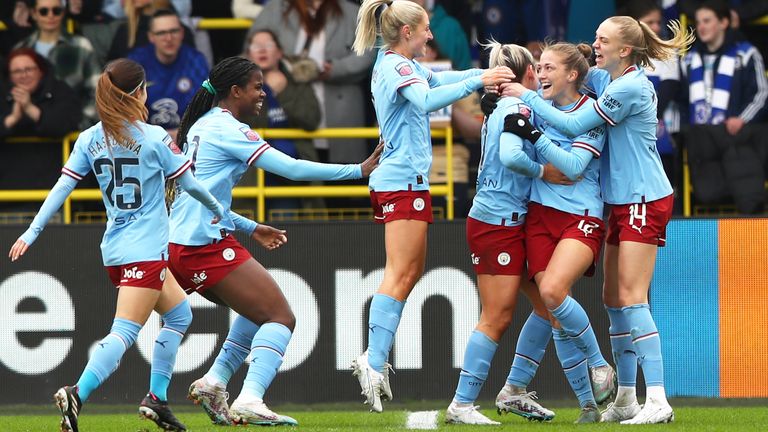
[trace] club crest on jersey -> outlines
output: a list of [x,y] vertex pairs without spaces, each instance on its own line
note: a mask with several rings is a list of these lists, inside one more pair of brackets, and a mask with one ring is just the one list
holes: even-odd
[[190,79],[186,77],[181,77],[177,82],[177,90],[180,92],[185,93],[189,91],[192,87],[192,84]]
[[395,68],[398,73],[402,76],[406,76],[410,75],[414,72],[413,71],[409,63],[407,62],[400,62]]
[[222,257],[227,261],[232,261],[235,257],[235,251],[231,248],[226,248],[222,253]]
[[170,149],[174,154],[180,154],[182,153],[180,149],[176,144],[172,137],[170,135],[166,135],[163,141]]
[[417,211],[421,211],[423,210],[425,206],[425,202],[423,198],[416,198],[413,202],[413,208]]
[[501,252],[497,257],[497,261],[499,265],[504,266],[508,265],[511,261],[511,257],[509,253],[505,252]]
[[243,133],[249,141],[259,141],[260,139],[259,135],[254,131],[248,127],[243,127],[239,128],[239,131]]
[[165,268],[161,270],[159,278],[161,282],[165,280],[167,268]]

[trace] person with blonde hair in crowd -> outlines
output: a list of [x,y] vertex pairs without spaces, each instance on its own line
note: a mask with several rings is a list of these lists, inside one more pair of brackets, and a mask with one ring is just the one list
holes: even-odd
[[[384,225],[386,258],[384,278],[370,305],[368,349],[353,361],[353,375],[357,377],[367,404],[376,412],[383,411],[382,400],[392,400],[387,360],[406,300],[421,276],[425,267],[427,230],[433,219],[428,177],[432,160],[430,130],[428,113],[449,105],[483,87],[510,82],[514,75],[508,67],[499,67],[487,70],[450,71],[433,73],[419,64],[416,58],[425,55],[427,41],[432,39],[427,11],[413,1],[365,0],[359,10],[357,31],[353,49],[361,56],[377,44],[378,37],[383,42],[374,66],[371,88],[382,140],[385,144],[380,166],[371,176],[369,185],[375,221]],[[378,10],[386,5],[379,15]]]
[[[673,190],[663,168],[656,144],[656,93],[642,68],[651,65],[651,59],[667,59],[686,48],[693,42],[693,36],[676,21],[670,24],[673,36],[671,40],[662,40],[646,24],[627,16],[614,16],[603,21],[597,29],[593,45],[597,69],[593,69],[587,82],[599,97],[592,107],[571,115],[562,112],[541,98],[536,92],[516,83],[506,86],[502,93],[519,97],[532,108],[535,113],[553,127],[571,136],[584,133],[597,126],[608,124],[608,156],[601,158],[601,185],[603,200],[612,206],[608,222],[604,262],[603,300],[610,317],[611,342],[617,367],[619,387],[616,399],[602,415],[602,421],[641,424],[663,423],[674,420],[674,413],[666,398],[660,338],[648,304],[648,294],[658,248],[666,243],[666,226],[672,215]],[[535,143],[541,134],[526,121],[510,123],[511,131]],[[635,387],[638,361],[642,368],[647,388],[646,404],[641,408],[637,402]],[[569,309],[567,298],[556,310]],[[544,152],[546,158],[553,159],[553,154]],[[566,332],[578,331],[564,326]]]
[[96,105],[101,121],[80,134],[59,180],[49,194],[30,226],[14,244],[8,255],[14,262],[24,255],[43,229],[50,218],[61,206],[80,180],[93,170],[99,185],[109,221],[101,245],[103,261],[111,281],[118,289],[115,317],[109,334],[97,343],[76,385],[61,387],[53,397],[62,414],[61,430],[78,432],[78,417],[83,405],[94,391],[116,370],[124,353],[132,346],[153,310],[160,314],[163,325],[153,351],[150,390],[141,403],[139,413],[165,430],[185,431],[186,427],[172,414],[167,401],[167,392],[180,343],[192,319],[191,307],[182,289],[167,270],[169,222],[165,204],[165,180],[176,179],[180,186],[207,208],[206,216],[211,223],[228,218],[224,207],[196,180],[190,169],[192,162],[182,156],[163,128],[146,124],[147,110],[144,104],[147,97],[144,69],[137,63],[123,58],[108,64],[100,77],[96,93]]

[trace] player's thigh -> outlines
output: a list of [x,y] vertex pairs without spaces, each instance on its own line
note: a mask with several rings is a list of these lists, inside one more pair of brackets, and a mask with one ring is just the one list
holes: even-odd
[[480,274],[477,276],[479,293],[482,307],[480,319],[477,328],[488,336],[497,341],[501,338],[511,323],[519,291],[521,276],[517,275],[500,275]]
[[618,281],[619,300],[622,306],[644,303],[648,303],[648,292],[653,275],[658,247],[652,244],[628,241],[624,241],[619,244]]
[[186,299],[186,295],[185,293],[175,278],[170,270],[166,270],[165,274],[165,278],[163,282],[163,287],[154,309],[158,314],[163,315],[174,308],[180,303]]
[[540,290],[555,290],[559,296],[565,296],[573,285],[592,265],[594,261],[594,254],[591,248],[584,243],[575,239],[567,238],[559,241],[554,251],[546,268],[544,276],[540,279],[539,284]]
[[385,224],[385,236],[386,262],[384,276],[379,292],[390,296],[401,301],[406,299],[418,280],[423,274],[426,256],[427,223],[423,221],[411,220],[396,220]]
[[[535,314],[542,318],[549,320],[551,315],[545,305],[540,295],[537,284],[529,279],[527,276],[521,279],[520,292],[527,298],[533,309]],[[542,278],[545,272],[538,272],[537,278]]]
[[287,300],[276,282],[264,267],[254,259],[250,258],[231,272],[215,285],[209,288],[211,292],[239,314],[255,323],[260,324],[267,322],[279,322],[292,329],[295,324],[295,319]]
[[161,291],[152,288],[128,286],[121,286],[118,291],[118,294],[115,318],[126,319],[144,325],[155,306],[160,295]]

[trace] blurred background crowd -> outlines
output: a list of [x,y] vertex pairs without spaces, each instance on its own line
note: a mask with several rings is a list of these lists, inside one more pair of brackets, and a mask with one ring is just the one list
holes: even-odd
[[[187,104],[215,61],[239,54],[257,63],[264,72],[266,102],[259,116],[248,121],[253,128],[294,128],[312,130],[320,128],[376,126],[368,88],[375,52],[357,57],[352,51],[359,0],[333,0],[7,0],[0,5],[0,155],[0,189],[49,189],[56,181],[62,161],[61,137],[72,131],[83,130],[98,121],[94,107],[94,92],[99,73],[108,61],[125,56],[141,63],[147,71],[149,122],[161,126],[174,135]],[[436,68],[466,69],[485,65],[481,42],[492,40],[526,46],[537,58],[545,41],[592,42],[597,25],[611,15],[631,15],[664,37],[668,20],[681,19],[695,30],[697,41],[686,54],[647,71],[658,93],[658,146],[668,175],[680,194],[684,161],[689,170],[695,201],[700,207],[743,214],[764,214],[768,152],[768,86],[763,58],[768,50],[768,0],[614,0],[414,0],[429,11],[433,37],[427,57],[419,60]],[[436,127],[452,124],[457,145],[454,152],[457,218],[465,216],[472,198],[482,122],[478,95],[472,95],[434,118]],[[365,139],[274,139],[269,144],[294,157],[327,162],[360,162],[376,143]],[[269,199],[269,209],[297,209],[348,206],[368,207],[367,200],[287,199]],[[237,18],[251,20],[250,28],[200,30],[199,25],[203,18]],[[444,150],[436,140],[433,174],[437,182],[444,180]],[[39,203],[0,202],[0,213],[36,210]],[[285,185],[288,181],[267,176],[267,185]],[[240,184],[254,184],[256,177],[249,172]],[[98,210],[99,205],[85,203],[83,210]],[[234,207],[253,207],[254,202],[243,201]]]

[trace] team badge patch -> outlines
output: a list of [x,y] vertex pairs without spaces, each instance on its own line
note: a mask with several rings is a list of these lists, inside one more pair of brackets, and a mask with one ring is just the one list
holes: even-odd
[[192,84],[190,79],[186,77],[181,77],[177,82],[177,90],[180,92],[185,93],[189,91],[192,87]]
[[530,119],[531,115],[531,111],[530,110],[527,106],[523,105],[520,105],[519,108],[519,113],[523,116],[529,119]]
[[222,253],[222,257],[227,261],[232,261],[235,257],[235,251],[231,248],[226,248]]
[[497,263],[498,261],[499,265],[505,266],[509,264],[511,260],[510,254],[506,252],[502,252],[498,255],[497,259]]
[[160,281],[164,281],[166,276],[166,272],[167,270],[165,267],[162,271],[161,269],[160,276],[159,274]]
[[414,72],[413,71],[409,63],[407,62],[400,62],[395,68],[398,73],[402,76],[406,76],[410,75]]
[[423,199],[421,198],[416,198],[413,202],[413,208],[418,211],[422,211],[424,209],[425,205],[425,203]]
[[247,127],[241,127],[238,131],[242,132],[249,141],[259,141],[260,137],[256,132],[251,129]]

